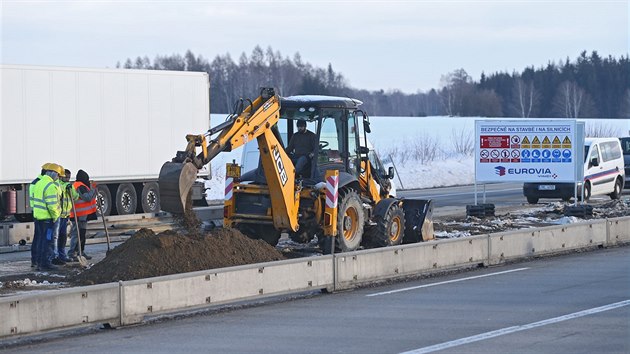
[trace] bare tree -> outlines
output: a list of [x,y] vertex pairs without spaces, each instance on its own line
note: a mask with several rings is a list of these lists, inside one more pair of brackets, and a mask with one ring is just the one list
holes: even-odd
[[589,95],[573,81],[564,81],[558,88],[555,100],[554,101],[555,112],[561,117],[573,118],[586,117],[594,114],[594,105]]
[[442,100],[446,113],[450,116],[458,116],[462,115],[464,97],[467,91],[469,91],[472,84],[472,80],[471,78],[464,69],[459,69],[441,77],[440,84],[442,87],[441,94]]
[[526,82],[519,77],[515,79],[513,90],[513,100],[510,108],[514,115],[524,118],[528,118],[532,116],[535,108],[537,108],[539,102],[540,96],[534,86],[532,81]]

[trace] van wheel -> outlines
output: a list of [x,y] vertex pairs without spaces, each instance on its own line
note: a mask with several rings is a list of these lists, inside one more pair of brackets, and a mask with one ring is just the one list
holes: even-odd
[[610,198],[614,200],[615,199],[619,199],[621,195],[622,186],[622,182],[621,178],[617,178],[615,182],[614,188],[613,192],[609,194]]
[[539,200],[539,198],[538,197],[528,196],[526,197],[529,204],[537,204]]
[[[586,181],[584,184],[584,201],[588,201],[591,197],[591,186],[589,181]],[[581,200],[581,196],[578,196],[578,199]]]

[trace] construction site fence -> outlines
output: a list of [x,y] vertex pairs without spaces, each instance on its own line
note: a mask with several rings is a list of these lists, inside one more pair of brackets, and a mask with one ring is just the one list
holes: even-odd
[[608,247],[630,243],[630,216],[532,229],[528,229],[390,247],[232,267],[120,282],[47,291],[34,294],[21,294],[0,298],[0,341],[65,329],[102,324],[115,327],[141,323],[152,316],[164,315],[274,296],[322,290],[333,291],[352,288],[371,283],[418,275],[438,271],[483,265],[495,265],[515,260],[599,247]]

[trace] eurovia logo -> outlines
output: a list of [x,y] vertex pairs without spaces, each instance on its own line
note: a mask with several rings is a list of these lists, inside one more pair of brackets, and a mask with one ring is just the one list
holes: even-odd
[[539,177],[550,178],[556,179],[559,176],[555,173],[552,173],[549,168],[507,168],[503,166],[495,166],[495,173],[500,176],[511,175],[535,175]]

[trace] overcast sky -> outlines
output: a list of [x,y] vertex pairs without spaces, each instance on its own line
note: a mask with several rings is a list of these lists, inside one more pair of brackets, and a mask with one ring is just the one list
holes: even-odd
[[475,81],[485,72],[521,70],[528,66],[540,67],[549,62],[576,58],[582,50],[598,51],[600,55],[619,57],[629,53],[629,0],[501,1],[420,1],[314,1],[237,1],[187,0],[169,1],[54,1],[0,0],[2,29],[1,37],[2,63],[92,67],[112,67],[129,57],[184,54],[187,48],[211,61],[218,54],[230,53],[235,61],[244,52],[249,55],[255,46],[270,47],[290,58],[298,51],[304,61],[320,67],[332,64],[334,70],[343,74],[350,86],[372,90],[399,89],[408,93],[440,87],[440,76],[462,67]]

